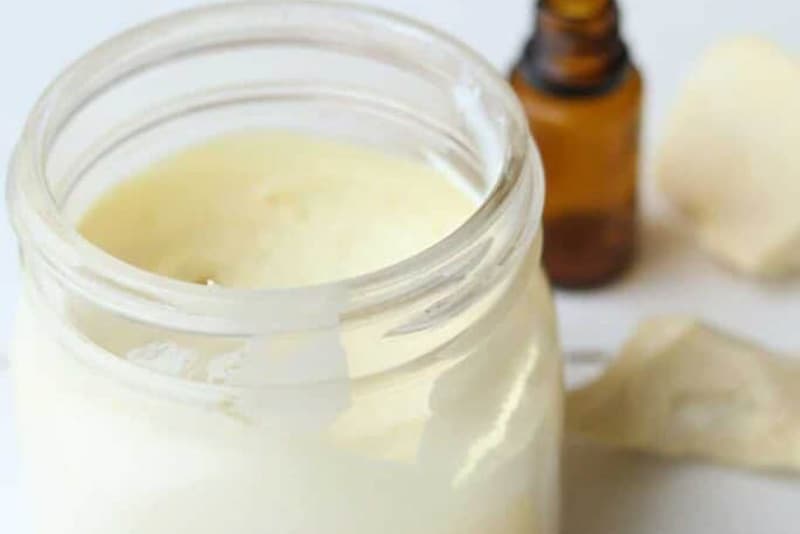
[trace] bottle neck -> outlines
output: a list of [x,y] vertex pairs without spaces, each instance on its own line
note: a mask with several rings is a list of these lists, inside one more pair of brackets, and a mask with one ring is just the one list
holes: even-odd
[[624,75],[629,64],[628,53],[620,32],[619,13],[615,0],[540,0],[537,11],[535,32],[525,50],[519,69],[529,82],[543,90],[562,96],[590,96],[604,93],[614,88]]

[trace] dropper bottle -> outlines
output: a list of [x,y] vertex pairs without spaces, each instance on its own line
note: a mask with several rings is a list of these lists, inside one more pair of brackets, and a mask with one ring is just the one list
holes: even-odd
[[604,285],[622,274],[634,257],[636,239],[637,183],[642,87],[642,79],[621,36],[619,8],[614,0],[540,0],[536,12],[535,32],[512,74],[511,81],[526,110],[532,132],[542,154],[547,182],[547,197],[544,218],[544,263],[553,283],[559,287],[584,288]]

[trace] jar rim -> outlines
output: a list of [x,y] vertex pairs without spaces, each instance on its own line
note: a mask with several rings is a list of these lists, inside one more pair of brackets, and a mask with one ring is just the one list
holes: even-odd
[[[7,196],[13,224],[21,242],[26,236],[44,251],[50,265],[74,278],[79,270],[84,291],[98,291],[114,302],[114,295],[123,299],[125,309],[136,308],[142,316],[153,316],[155,303],[163,317],[175,312],[175,302],[191,302],[194,310],[221,309],[227,312],[239,305],[252,309],[279,310],[278,304],[291,300],[302,304],[297,318],[288,313],[279,324],[249,326],[246,333],[251,334],[262,328],[284,330],[326,327],[332,320],[327,302],[346,302],[343,317],[356,317],[377,309],[386,309],[402,299],[412,289],[411,280],[450,261],[488,227],[496,213],[505,209],[526,165],[533,164],[533,201],[526,218],[529,236],[537,232],[544,201],[544,178],[538,151],[530,139],[524,113],[510,86],[489,62],[462,42],[422,22],[384,9],[343,2],[324,2],[316,0],[271,0],[267,2],[238,2],[194,8],[161,17],[128,30],[98,45],[62,72],[36,103],[12,158]],[[151,36],[181,30],[193,23],[246,9],[271,10],[303,9],[321,16],[327,13],[362,17],[388,33],[399,32],[420,37],[460,57],[474,70],[474,80],[481,79],[479,90],[489,91],[502,101],[507,139],[500,172],[487,196],[458,228],[428,248],[389,266],[357,276],[314,285],[282,288],[248,289],[215,286],[209,287],[169,278],[134,267],[106,253],[85,239],[63,215],[49,187],[44,163],[54,108],[87,103],[71,102],[71,84],[87,76],[99,65],[108,65],[121,58],[129,59],[142,51]],[[196,313],[192,322],[202,330],[224,331],[216,317],[204,326]]]

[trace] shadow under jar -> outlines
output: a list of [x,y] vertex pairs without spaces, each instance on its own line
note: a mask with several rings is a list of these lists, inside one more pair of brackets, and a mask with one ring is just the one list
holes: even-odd
[[[135,29],[100,46],[71,67],[50,88],[34,109],[14,156],[9,183],[10,212],[21,246],[24,285],[11,357],[26,486],[38,534],[81,534],[422,533],[554,534],[557,530],[562,402],[560,362],[549,289],[540,268],[543,173],[520,106],[498,73],[462,45],[416,22],[364,8],[297,1],[227,5],[180,13]],[[89,205],[111,187],[162,157],[215,136],[253,129],[278,130],[327,137],[372,148],[437,168],[477,198],[476,211],[453,233],[413,257],[366,275],[319,285],[281,289],[238,289],[187,283],[143,271],[110,256],[81,237],[75,227]],[[137,366],[128,356],[144,349],[159,355],[188,354],[201,364],[190,374]],[[262,361],[292,361],[291,372],[272,372]]]

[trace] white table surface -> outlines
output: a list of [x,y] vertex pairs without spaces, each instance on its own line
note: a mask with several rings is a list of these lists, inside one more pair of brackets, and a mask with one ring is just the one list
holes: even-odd
[[[572,534],[665,534],[669,533],[794,534],[800,531],[800,478],[772,478],[706,466],[671,463],[577,447],[568,448],[565,532]],[[603,291],[557,295],[562,333],[566,347],[615,350],[643,316],[677,312],[699,316],[779,349],[800,351],[800,281],[767,284],[744,280],[723,271],[695,249],[654,193],[644,172],[645,218],[641,260],[623,281]],[[46,83],[66,64],[99,41],[135,23],[197,2],[186,0],[3,0],[0,4],[0,66],[5,74],[0,81],[0,156],[8,157],[27,113]],[[653,151],[663,119],[682,76],[703,47],[726,35],[748,33],[765,35],[800,53],[800,2],[791,0],[622,0],[627,37],[648,82],[645,133],[647,153]],[[372,0],[363,2],[402,11],[435,24],[462,38],[504,71],[513,62],[529,29],[532,0]],[[18,513],[21,501],[15,489],[16,459],[10,420],[9,383],[0,370],[0,533],[21,533]],[[16,248],[2,205],[0,213],[0,348],[7,346],[18,285]]]

